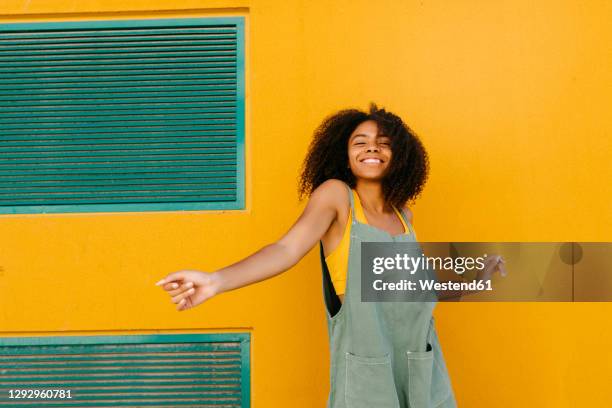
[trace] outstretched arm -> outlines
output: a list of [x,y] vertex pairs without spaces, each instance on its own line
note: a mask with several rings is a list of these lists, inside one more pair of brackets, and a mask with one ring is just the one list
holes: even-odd
[[[337,216],[337,184],[326,182],[317,188],[312,194],[306,207],[303,212],[286,234],[277,241],[264,247],[253,254],[242,260],[215,272],[218,277],[220,292],[231,290],[270,278],[289,269],[305,256],[322,237]],[[342,191],[346,191],[344,185]]]
[[343,183],[337,180],[328,180],[319,186],[312,194],[303,212],[290,229],[277,241],[267,245],[256,252],[240,261],[211,273],[196,271],[180,271],[170,274],[156,284],[163,285],[172,297],[173,302],[179,304],[178,310],[183,310],[196,306],[211,297],[223,292],[235,289],[273,277],[291,268],[320,240],[337,216],[338,209],[341,204],[341,199],[346,196],[346,188]]

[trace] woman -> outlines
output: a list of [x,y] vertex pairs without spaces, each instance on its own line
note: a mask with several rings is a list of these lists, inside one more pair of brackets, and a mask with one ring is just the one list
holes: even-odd
[[399,117],[372,104],[368,113],[353,109],[341,111],[325,119],[317,130],[304,163],[300,186],[300,196],[310,195],[307,206],[295,223],[281,239],[264,247],[243,260],[212,273],[181,271],[170,274],[159,282],[172,298],[179,311],[190,309],[218,294],[270,278],[292,267],[320,241],[320,248],[330,341],[331,367],[331,388],[328,401],[329,408],[406,408],[455,407],[456,404],[432,318],[433,302],[361,302],[360,291],[361,241],[416,242],[411,213],[406,204],[414,200],[422,190],[428,174],[428,161],[426,152],[418,138]]

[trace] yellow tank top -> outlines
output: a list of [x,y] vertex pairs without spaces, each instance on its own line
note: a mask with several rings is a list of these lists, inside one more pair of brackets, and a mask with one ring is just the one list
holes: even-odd
[[[349,248],[350,242],[351,215],[351,210],[349,207],[349,213],[342,239],[337,247],[325,258],[332,282],[337,295],[343,295],[345,291],[348,263]],[[351,190],[355,209],[355,217],[359,223],[368,224],[358,196],[354,190]],[[404,227],[404,234],[409,234],[410,230],[399,211],[394,206],[394,209]]]

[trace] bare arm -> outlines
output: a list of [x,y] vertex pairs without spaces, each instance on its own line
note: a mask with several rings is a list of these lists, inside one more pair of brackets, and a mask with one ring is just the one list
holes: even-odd
[[336,180],[328,180],[316,189],[311,196],[306,207],[303,212],[286,234],[277,241],[262,248],[253,254],[242,260],[219,270],[214,273],[219,281],[219,293],[235,289],[273,277],[289,269],[305,256],[321,238],[337,216],[338,205],[337,200],[339,187],[345,192],[346,188]]
[[337,217],[338,209],[342,203],[342,199],[346,199],[346,186],[338,180],[327,180],[313,192],[303,212],[290,229],[277,241],[267,245],[251,255],[235,263],[211,273],[207,273],[199,271],[180,271],[170,274],[157,283],[170,293],[173,302],[179,304],[178,310],[183,310],[196,306],[209,298],[218,294],[252,284],[275,276],[291,268],[319,241]]

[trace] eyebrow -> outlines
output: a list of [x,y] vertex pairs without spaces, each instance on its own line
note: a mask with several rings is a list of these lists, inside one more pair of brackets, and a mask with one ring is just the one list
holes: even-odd
[[[360,133],[352,136],[353,139],[359,137],[367,137],[370,135]],[[382,138],[384,137],[389,138],[389,136],[384,134],[378,134],[377,133],[376,138]]]

